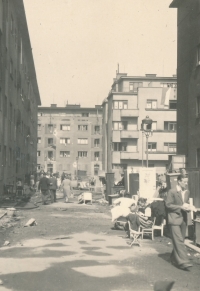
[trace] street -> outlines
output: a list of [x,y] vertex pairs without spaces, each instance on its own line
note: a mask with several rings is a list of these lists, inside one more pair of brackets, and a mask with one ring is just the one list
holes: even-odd
[[[96,203],[92,205],[78,205],[75,199],[69,203],[63,203],[62,198],[56,203],[45,206],[39,204],[39,207],[31,210],[19,210],[16,214],[20,217],[20,221],[5,238],[10,241],[10,246],[1,247],[0,270],[1,274],[0,278],[3,283],[0,290],[5,291],[14,290],[26,291],[83,290],[110,290],[114,291],[153,290],[154,282],[160,280],[176,281],[173,290],[199,290],[199,283],[200,259],[194,256],[194,251],[188,249],[188,253],[194,265],[190,272],[185,272],[177,269],[169,263],[169,256],[172,249],[169,238],[157,236],[153,242],[147,236],[141,243],[141,247],[129,245],[130,240],[125,237],[125,231],[112,229],[110,206],[103,206]],[[30,218],[35,218],[37,225],[28,227],[23,226]]]

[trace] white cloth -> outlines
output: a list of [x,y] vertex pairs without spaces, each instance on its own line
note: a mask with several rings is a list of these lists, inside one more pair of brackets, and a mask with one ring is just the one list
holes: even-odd
[[111,209],[112,218],[112,222],[113,222],[121,216],[123,217],[127,217],[130,212],[130,208],[128,207],[117,206]]
[[113,203],[113,205],[118,205],[118,204],[122,207],[126,207],[130,208],[133,204],[135,205],[138,203],[134,200],[129,198],[123,197],[116,199]]

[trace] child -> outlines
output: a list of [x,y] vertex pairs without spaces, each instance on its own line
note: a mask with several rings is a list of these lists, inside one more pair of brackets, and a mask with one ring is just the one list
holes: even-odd
[[[133,230],[138,231],[140,224],[139,216],[138,216],[136,212],[137,212],[137,207],[136,205],[132,205],[130,209],[130,213],[129,214],[126,218],[130,223],[132,231]],[[130,237],[130,232],[128,224],[128,222],[125,228],[126,233],[127,231],[127,236]]]

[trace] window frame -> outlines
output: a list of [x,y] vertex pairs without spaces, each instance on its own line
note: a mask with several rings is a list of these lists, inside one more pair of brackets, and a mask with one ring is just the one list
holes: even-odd
[[[61,158],[70,158],[70,151],[60,151],[59,156]],[[65,154],[66,152],[66,156]],[[62,154],[61,155],[61,153],[62,153]]]
[[[164,152],[172,153],[176,153],[177,151],[177,143],[167,142],[165,142],[164,145]],[[167,146],[167,152],[165,149]],[[170,148],[173,148],[173,150],[170,150]]]
[[[148,152],[157,152],[157,142],[150,142],[148,143]],[[153,145],[155,145],[155,149],[152,148]],[[151,148],[149,148],[150,147],[151,145]]]
[[78,151],[78,157],[81,158],[87,158],[88,156],[88,151]]
[[[79,144],[79,145],[88,145],[88,138],[77,138],[77,144]],[[82,143],[83,141],[86,141],[84,143]],[[82,141],[82,142],[81,141]]]
[[[60,126],[60,130],[63,131],[70,131],[71,127],[70,128],[70,124],[61,124]],[[67,129],[63,129],[63,125],[65,127],[66,125]],[[68,130],[68,128],[69,128],[69,129]]]
[[[169,109],[172,110],[177,110],[177,101],[175,100],[169,100]],[[176,104],[176,108],[171,108],[170,104],[171,106],[172,104]]]

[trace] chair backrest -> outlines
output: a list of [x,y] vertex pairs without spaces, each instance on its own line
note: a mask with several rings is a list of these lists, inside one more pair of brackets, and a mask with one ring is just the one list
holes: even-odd
[[131,229],[131,225],[130,221],[128,221],[129,229],[130,231],[135,232],[139,231],[140,227],[141,226],[138,226],[138,230],[136,231]]

